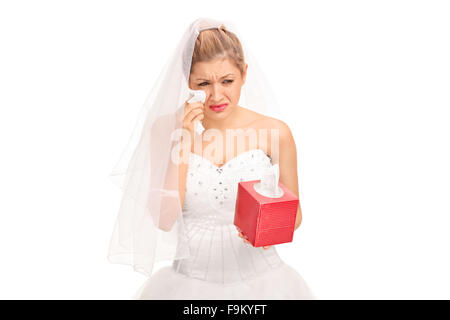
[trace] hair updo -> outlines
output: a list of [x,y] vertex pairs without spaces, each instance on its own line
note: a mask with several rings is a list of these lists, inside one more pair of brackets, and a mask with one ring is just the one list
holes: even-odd
[[190,71],[190,75],[196,62],[208,62],[218,58],[227,58],[231,60],[240,71],[242,77],[243,76],[245,64],[245,58],[241,43],[235,34],[227,30],[225,26],[223,24],[218,28],[207,29],[201,31],[196,39],[193,51]]

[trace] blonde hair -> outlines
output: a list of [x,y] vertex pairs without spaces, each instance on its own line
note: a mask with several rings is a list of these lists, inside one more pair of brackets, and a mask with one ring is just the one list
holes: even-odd
[[225,26],[221,25],[219,28],[207,29],[200,32],[196,40],[193,52],[190,73],[192,73],[195,63],[200,62],[208,62],[217,58],[229,58],[236,66],[240,71],[242,76],[244,71],[245,63],[245,58],[241,43],[235,34],[227,30]]

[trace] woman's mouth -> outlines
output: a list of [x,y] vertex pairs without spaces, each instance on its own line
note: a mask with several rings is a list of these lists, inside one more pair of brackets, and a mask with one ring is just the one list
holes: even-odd
[[210,105],[210,109],[216,112],[220,112],[224,110],[225,110],[225,108],[229,105],[227,104],[223,104],[219,105]]

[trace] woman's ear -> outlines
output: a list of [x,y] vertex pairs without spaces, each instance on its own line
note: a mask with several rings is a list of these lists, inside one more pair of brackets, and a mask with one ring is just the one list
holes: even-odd
[[243,77],[243,84],[244,84],[246,80],[247,72],[248,64],[246,64],[244,68]]

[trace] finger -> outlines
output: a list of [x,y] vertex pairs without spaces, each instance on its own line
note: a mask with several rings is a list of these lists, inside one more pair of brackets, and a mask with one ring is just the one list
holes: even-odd
[[201,106],[203,107],[204,104],[203,103],[199,101],[190,103],[189,104],[187,100],[185,103],[185,107],[187,108],[191,108]]
[[199,116],[203,116],[203,110],[196,109],[194,110],[193,110],[187,114],[185,116],[184,120],[188,122],[196,121],[194,119]]
[[198,115],[202,115],[203,114],[203,110],[200,108],[196,108],[189,111],[190,112],[185,112],[185,114],[183,116],[183,122],[187,123],[191,123]]
[[191,114],[191,115],[196,114],[203,113],[204,109],[203,111],[203,105],[199,105],[201,106],[197,106],[190,109],[185,112],[185,116]]
[[195,115],[201,113],[205,112],[204,111],[203,107],[201,106],[197,106],[186,110],[184,114],[185,117],[191,115]]
[[202,121],[204,119],[204,115],[202,114],[200,114],[196,116],[191,120],[193,122],[198,121]]
[[204,112],[204,108],[203,105],[197,105],[199,106],[194,106],[190,108],[187,110],[186,110],[185,114],[187,114],[195,111],[196,112]]
[[195,109],[204,109],[204,105],[200,102],[197,102],[189,104],[186,101],[184,111],[185,115],[186,114]]

